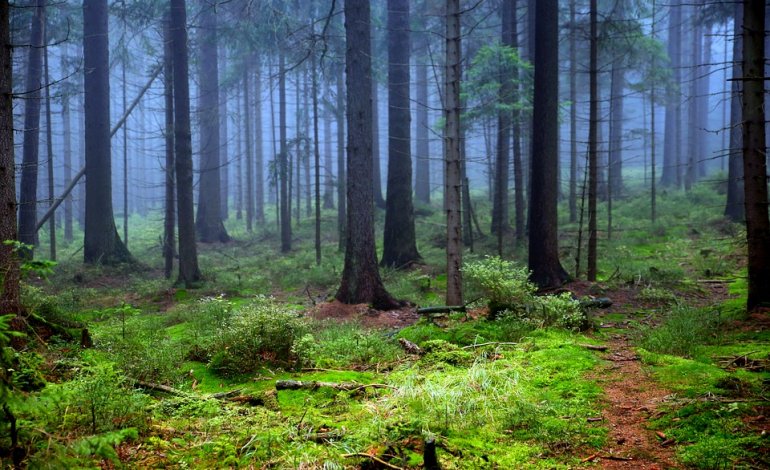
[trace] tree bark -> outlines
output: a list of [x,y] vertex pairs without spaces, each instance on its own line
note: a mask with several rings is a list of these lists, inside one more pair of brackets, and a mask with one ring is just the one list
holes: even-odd
[[[18,226],[20,242],[32,246],[36,245],[37,241],[36,227],[39,148],[41,93],[43,37],[43,32],[45,17],[45,2],[41,0],[36,0],[30,26],[30,46],[28,50],[25,103],[24,123],[21,176],[19,200],[19,219]],[[31,257],[32,253],[25,250],[21,254]]]
[[[495,168],[493,209],[492,213],[491,232],[497,234],[500,248],[503,234],[510,232],[509,215],[509,178],[510,156],[511,110],[513,95],[513,85],[509,76],[510,71],[501,68],[497,78],[500,85],[498,97],[500,108],[497,114],[497,139]],[[513,47],[514,40],[513,35],[513,24],[515,20],[512,0],[503,0],[501,12],[502,27],[501,42],[503,46]]]
[[734,37],[733,44],[732,79],[730,87],[730,115],[728,161],[727,197],[724,215],[734,222],[741,222],[745,221],[744,204],[744,183],[742,146],[741,107],[740,97],[742,92],[742,83],[739,79],[742,75],[743,40],[741,27],[743,23],[743,6],[741,2],[736,2],[734,6]]
[[599,124],[598,117],[598,69],[597,0],[590,0],[590,44],[589,89],[590,98],[589,111],[588,160],[588,197],[589,201],[588,220],[587,279],[592,282],[596,282],[597,270],[597,188],[598,170],[597,165],[598,161],[597,154],[598,147],[597,134]]
[[578,28],[576,22],[576,0],[570,0],[569,7],[570,22],[569,47],[570,75],[569,79],[570,87],[570,169],[568,202],[569,208],[569,222],[574,224],[577,220],[577,109],[577,34]]
[[410,16],[408,0],[388,0],[388,166],[386,212],[385,216],[382,265],[394,268],[403,268],[422,261],[416,246],[415,226],[412,193],[410,72],[409,74],[410,50],[409,20]]
[[[69,184],[72,178],[72,132],[70,102],[70,96],[68,91],[62,91],[62,103],[63,135],[63,179],[65,184]],[[64,203],[64,236],[66,242],[73,242],[73,203],[71,195],[66,195]],[[61,70],[65,70],[65,57],[63,54],[62,59]]]
[[447,225],[446,247],[447,269],[447,282],[446,305],[463,305],[462,274],[462,248],[461,199],[462,184],[461,175],[460,81],[461,77],[461,44],[460,9],[459,0],[447,0],[446,5],[445,46],[445,114],[445,205]]
[[199,80],[200,152],[198,206],[196,225],[196,232],[198,240],[203,243],[228,242],[230,238],[224,226],[221,213],[220,118],[219,114],[220,98],[219,93],[217,33],[217,14],[215,5],[208,0],[200,0],[201,9],[198,33],[199,41]]
[[764,21],[766,10],[765,0],[745,0],[743,4],[743,73],[741,78],[743,82],[742,103],[743,139],[743,155],[745,207],[748,247],[748,289],[747,310],[750,311],[770,304],[770,221],[768,217],[768,201],[765,120],[764,108],[765,98],[764,82],[765,38]]
[[244,177],[246,182],[245,200],[246,206],[246,227],[248,232],[253,231],[253,223],[255,216],[254,186],[252,148],[252,109],[250,96],[251,92],[249,81],[249,71],[247,67],[243,73],[244,119],[243,125],[245,137],[245,173]]
[[262,90],[261,67],[261,61],[258,56],[255,61],[254,90],[254,127],[256,131],[254,137],[254,160],[255,174],[254,178],[255,182],[254,189],[256,199],[255,210],[255,218],[257,225],[261,226],[265,224],[265,187],[264,166],[262,108]]
[[536,8],[536,19],[535,38],[538,45],[535,52],[535,64],[533,112],[532,167],[529,218],[529,268],[532,272],[531,280],[542,288],[560,286],[568,279],[568,275],[559,262],[557,205],[558,185],[558,0],[538,0]]
[[106,0],[83,0],[84,26],[84,38],[85,138],[86,182],[86,203],[84,249],[84,262],[90,264],[113,264],[132,261],[131,255],[119,237],[114,221],[112,202],[110,126],[106,116],[110,116],[108,30],[108,9]]
[[681,132],[681,97],[678,86],[681,81],[681,42],[682,38],[681,29],[682,18],[681,5],[671,4],[669,13],[668,38],[668,53],[673,74],[672,79],[667,91],[667,99],[665,115],[663,165],[661,180],[661,185],[665,187],[680,187],[679,167]]
[[399,305],[384,288],[377,265],[374,235],[371,145],[372,147],[371,66],[370,0],[345,0],[346,68],[347,80],[346,84],[348,133],[347,196],[348,208],[344,266],[341,283],[335,297],[340,301],[347,304],[368,303],[379,309],[395,308]]
[[193,192],[192,151],[190,120],[190,105],[186,13],[184,0],[171,0],[172,35],[174,91],[174,115],[175,163],[177,179],[178,241],[179,247],[179,270],[178,283],[190,288],[202,280],[198,263],[194,215]]
[[279,56],[278,74],[279,78],[279,142],[280,146],[279,159],[280,195],[280,222],[281,252],[286,253],[291,250],[292,242],[292,234],[290,205],[289,172],[289,160],[287,140],[286,81],[285,53],[281,50]]
[[[49,61],[49,52],[46,47],[44,54],[44,70],[45,96],[46,129],[47,171],[48,201],[49,209],[55,202],[55,187],[54,164],[52,115],[51,110],[50,86]],[[54,261],[57,259],[56,244],[56,218],[52,216],[49,220],[49,258]],[[45,24],[46,31],[43,36],[45,43],[47,36],[47,24]]]
[[342,67],[338,67],[335,75],[337,92],[336,109],[337,133],[337,197],[338,235],[339,239],[338,248],[340,252],[345,251],[346,235],[346,221],[347,215],[346,195],[347,179],[345,171],[346,162],[345,159],[345,116],[346,112],[345,103],[345,92]]
[[173,56],[171,32],[171,21],[168,14],[164,21],[164,90],[165,112],[165,199],[163,248],[164,262],[164,273],[166,278],[170,279],[173,269],[173,265],[176,252],[176,238],[175,234],[176,222],[176,210],[175,195],[176,191],[175,176],[174,131],[173,74]]
[[0,283],[0,311],[4,314],[16,314],[21,313],[19,260],[13,246],[3,243],[10,240],[18,240],[16,211],[17,207],[16,194],[13,135],[12,70],[10,30],[9,2],[5,0],[0,0]]
[[[415,86],[416,92],[415,115],[416,119],[415,134],[415,159],[416,163],[415,172],[415,199],[422,204],[429,204],[431,191],[430,180],[430,150],[429,146],[430,140],[429,134],[430,128],[428,117],[428,110],[429,106],[428,99],[428,72],[430,65],[428,61],[429,32],[418,32],[414,35],[417,39],[415,50],[419,59],[416,68],[416,81]],[[423,30],[428,27],[423,19]]]

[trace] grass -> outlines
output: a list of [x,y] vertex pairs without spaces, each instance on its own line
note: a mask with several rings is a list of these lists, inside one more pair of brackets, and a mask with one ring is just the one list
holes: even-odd
[[[599,362],[598,354],[578,345],[601,341],[602,331],[592,337],[556,328],[545,329],[508,315],[491,322],[458,314],[419,322],[400,331],[369,331],[354,323],[307,322],[280,345],[285,361],[269,354],[279,347],[246,347],[244,357],[255,359],[248,370],[237,363],[226,375],[217,366],[216,355],[233,355],[234,342],[223,341],[223,331],[232,326],[239,314],[252,308],[258,295],[273,295],[275,304],[262,325],[237,338],[281,337],[267,332],[284,325],[277,312],[292,314],[334,294],[344,261],[337,247],[334,211],[324,211],[322,262],[317,267],[312,246],[312,224],[305,220],[296,228],[294,249],[286,255],[278,253],[279,239],[272,225],[250,233],[233,217],[225,223],[238,242],[200,247],[200,263],[207,281],[198,289],[178,289],[161,275],[157,214],[131,218],[130,248],[144,267],[83,267],[77,243],[60,245],[60,263],[49,280],[32,280],[25,289],[25,301],[35,311],[89,327],[97,348],[85,351],[53,343],[25,367],[53,382],[69,383],[83,367],[111,363],[119,376],[171,385],[189,394],[185,397],[155,395],[147,407],[152,425],[133,436],[91,435],[48,426],[32,408],[20,408],[26,440],[38,448],[38,457],[76,467],[93,466],[116,457],[101,451],[118,446],[125,466],[199,468],[248,466],[256,463],[277,468],[349,468],[367,460],[343,456],[361,451],[386,456],[392,464],[414,468],[422,464],[422,441],[435,436],[442,468],[575,468],[585,456],[607,445],[607,423],[586,423],[586,418],[600,414],[603,392],[590,375]],[[631,289],[644,304],[631,318],[633,326],[651,314],[657,326],[642,328],[639,354],[654,378],[677,394],[651,426],[675,438],[680,463],[709,469],[758,462],[767,444],[747,422],[765,391],[768,374],[724,370],[716,365],[717,357],[751,353],[770,355],[768,331],[730,331],[728,322],[741,318],[746,292],[739,228],[725,223],[713,209],[724,197],[705,184],[688,193],[673,191],[659,195],[659,220],[654,224],[645,219],[649,200],[630,183],[629,197],[615,204],[613,239],[600,238],[600,280],[594,290]],[[445,287],[442,210],[431,210],[418,217],[418,245],[426,265],[411,271],[382,270],[383,279],[391,294],[419,305],[442,305]],[[730,287],[735,299],[708,309],[690,308],[681,302],[682,293],[705,295],[695,280],[734,277]],[[381,390],[368,388],[356,393],[324,389],[275,392],[275,381],[283,379],[385,385]],[[572,272],[577,227],[562,220],[562,260]],[[264,406],[247,406],[211,398],[211,394],[232,390],[262,398]],[[490,236],[475,241],[475,253],[466,253],[468,261],[496,252],[496,240]],[[430,351],[421,358],[406,356],[397,343],[403,337]],[[527,253],[506,239],[504,255],[521,265]],[[482,228],[487,227],[488,201],[476,193]],[[603,317],[617,324],[630,318],[626,313]],[[55,398],[32,390],[30,396],[53,402]],[[146,396],[123,383],[123,391]],[[475,346],[488,341],[516,344]],[[600,204],[600,220],[605,220],[606,204]]]

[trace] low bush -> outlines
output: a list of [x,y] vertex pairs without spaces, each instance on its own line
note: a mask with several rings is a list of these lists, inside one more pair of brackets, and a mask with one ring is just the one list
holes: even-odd
[[641,329],[641,337],[640,345],[645,349],[653,352],[687,357],[691,357],[698,347],[708,343],[719,329],[723,322],[718,311],[705,309],[697,309],[686,306],[680,305],[674,307],[665,317],[662,323],[657,326],[648,326]]
[[254,371],[266,363],[288,366],[294,362],[295,358],[292,349],[293,343],[309,332],[309,322],[295,312],[286,310],[272,299],[264,296],[258,296],[254,300],[235,309],[225,324],[221,326],[213,337],[210,348],[210,366],[219,373],[226,375],[234,375]]

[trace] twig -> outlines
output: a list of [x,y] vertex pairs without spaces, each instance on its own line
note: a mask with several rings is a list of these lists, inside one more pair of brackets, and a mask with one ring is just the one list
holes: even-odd
[[396,470],[402,470],[402,468],[391,464],[373,455],[360,452],[362,453],[356,453],[344,454],[340,457],[346,458],[363,457],[368,458],[388,468]]

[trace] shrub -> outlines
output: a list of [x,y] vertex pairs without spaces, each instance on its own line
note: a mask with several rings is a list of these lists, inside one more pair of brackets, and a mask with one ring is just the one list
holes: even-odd
[[395,361],[402,355],[402,351],[395,341],[379,331],[367,330],[356,324],[331,322],[317,324],[314,328],[315,336],[309,334],[297,339],[293,345],[293,352],[300,362],[317,366],[330,368],[341,367],[349,367],[355,365],[369,365],[386,363]]
[[212,341],[210,350],[211,358],[210,365],[219,372],[228,375],[254,371],[264,363],[288,365],[293,361],[292,346],[296,340],[303,337],[309,330],[307,321],[295,312],[283,310],[271,297],[259,296],[251,302],[236,309],[225,324],[219,328]]
[[672,311],[668,313],[662,324],[656,327],[646,327],[641,330],[642,337],[641,346],[649,351],[686,357],[691,357],[697,348],[712,339],[723,321],[717,311],[697,309],[685,306],[675,306]]
[[529,281],[529,271],[523,267],[516,267],[512,262],[504,260],[498,257],[487,256],[482,260],[465,263],[463,270],[471,290],[480,293],[488,302],[492,319],[497,312],[506,309],[519,309],[531,301],[537,289],[535,285]]

